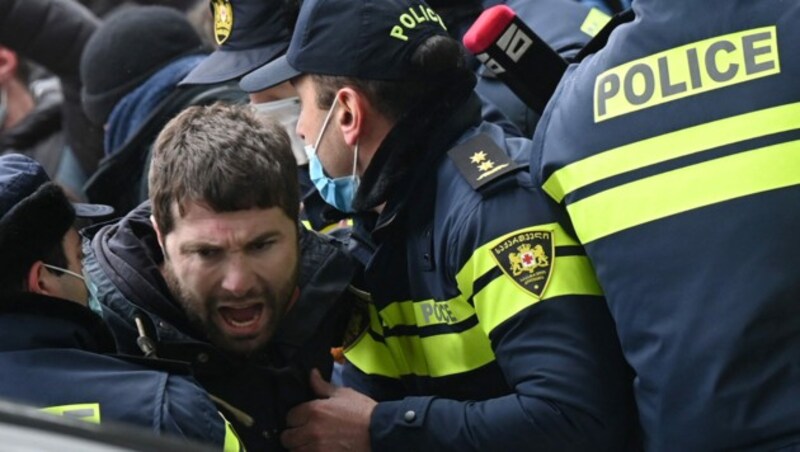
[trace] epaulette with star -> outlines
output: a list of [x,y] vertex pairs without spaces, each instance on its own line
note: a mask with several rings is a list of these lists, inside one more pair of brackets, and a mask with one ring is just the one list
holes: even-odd
[[476,191],[487,184],[505,175],[523,168],[523,166],[511,160],[507,153],[496,144],[485,134],[481,134],[449,150],[448,154],[458,169]]

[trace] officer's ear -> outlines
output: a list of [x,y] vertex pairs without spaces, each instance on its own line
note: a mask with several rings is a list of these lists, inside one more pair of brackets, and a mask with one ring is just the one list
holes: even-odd
[[18,59],[15,52],[7,48],[0,46],[0,84],[3,84],[15,77],[18,65]]
[[350,87],[343,87],[337,93],[339,107],[336,112],[335,120],[341,131],[345,141],[350,146],[354,146],[359,140],[364,132],[365,122],[368,116],[366,113],[369,108],[369,103],[365,96],[358,91]]
[[42,261],[40,260],[33,263],[30,268],[27,277],[27,291],[30,292],[43,295],[55,295],[52,285],[51,277],[52,277],[44,266]]

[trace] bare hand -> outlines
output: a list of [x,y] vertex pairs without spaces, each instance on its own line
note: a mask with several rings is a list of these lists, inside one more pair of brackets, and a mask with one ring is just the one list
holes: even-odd
[[338,388],[323,380],[319,372],[315,369],[311,372],[310,385],[320,399],[299,405],[288,412],[287,419],[288,428],[280,435],[283,446],[293,451],[370,451],[369,425],[372,412],[377,404],[374,400],[349,388]]

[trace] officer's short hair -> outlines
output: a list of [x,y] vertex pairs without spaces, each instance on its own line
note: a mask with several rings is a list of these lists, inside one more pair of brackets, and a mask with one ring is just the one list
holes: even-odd
[[229,212],[260,208],[280,207],[292,221],[298,221],[299,207],[299,194],[297,168],[288,135],[277,121],[256,116],[249,106],[216,104],[211,106],[194,106],[186,109],[166,125],[155,142],[149,176],[149,194],[155,221],[162,234],[167,235],[174,227],[172,204],[177,204],[179,215],[183,215],[188,202],[203,203],[216,212]]
[[365,95],[377,110],[391,120],[398,120],[415,105],[429,96],[435,96],[447,79],[468,71],[463,47],[449,36],[435,35],[427,39],[416,48],[410,60],[417,76],[412,79],[397,81],[369,80],[350,77],[315,74],[311,75],[316,87],[316,101],[319,108],[327,110],[331,105],[338,90],[346,86],[352,87]]
[[[60,242],[48,242],[38,247],[38,253],[28,253],[27,259],[20,260],[2,266],[4,270],[0,275],[0,295],[7,296],[21,292],[25,289],[29,272],[34,262],[40,260],[46,263],[57,267],[68,268],[69,264],[64,247],[64,243],[65,233]],[[60,276],[63,272],[53,269],[45,269],[48,271]],[[45,223],[51,220],[50,216],[47,218],[40,218],[39,221]],[[19,243],[19,246],[30,246],[30,242]]]

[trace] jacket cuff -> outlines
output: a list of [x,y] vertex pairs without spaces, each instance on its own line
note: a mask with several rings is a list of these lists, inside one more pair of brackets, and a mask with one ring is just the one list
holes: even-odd
[[425,424],[428,408],[435,397],[410,397],[397,401],[381,402],[374,409],[370,423],[370,433],[371,449],[383,451],[404,450],[420,450],[424,442],[423,436],[426,430],[421,429]]

